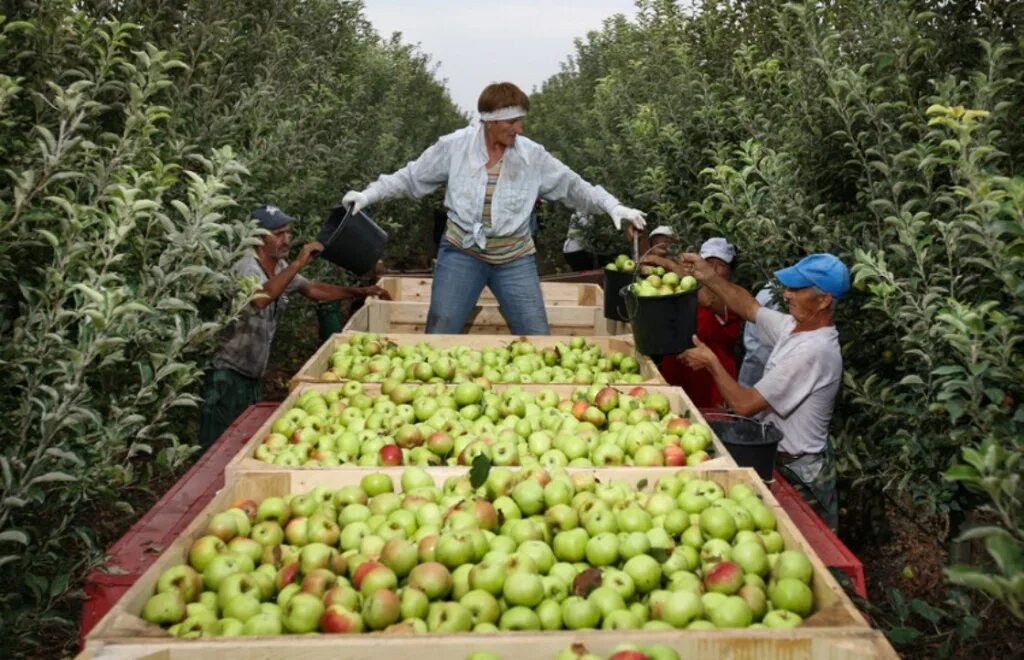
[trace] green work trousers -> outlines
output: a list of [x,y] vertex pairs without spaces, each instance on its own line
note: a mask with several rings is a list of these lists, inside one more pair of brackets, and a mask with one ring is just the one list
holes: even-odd
[[250,406],[262,400],[262,386],[259,380],[248,377],[229,369],[211,369],[206,375],[203,402],[201,408],[199,442],[202,447],[207,448],[229,427],[232,422]]

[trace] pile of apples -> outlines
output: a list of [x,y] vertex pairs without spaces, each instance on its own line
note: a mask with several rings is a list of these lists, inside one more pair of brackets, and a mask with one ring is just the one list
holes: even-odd
[[391,476],[379,473],[364,474],[358,485],[317,486],[308,493],[241,501],[210,517],[206,530],[188,549],[188,563],[165,569],[141,616],[180,637],[371,632],[492,632],[500,630],[648,629],[653,630],[797,626],[813,610],[812,564],[801,550],[786,549],[773,512],[747,484],[737,483],[728,488],[683,469],[654,483],[599,482],[591,472],[500,467],[447,478],[440,487],[424,469],[412,467],[401,473],[398,493]]
[[551,383],[598,384],[615,383],[634,384],[644,382],[636,359],[619,351],[604,353],[600,347],[579,337],[548,347],[538,348],[526,338],[517,339],[507,346],[475,349],[463,345],[439,348],[424,341],[400,345],[374,333],[361,333],[338,345],[330,360],[331,366],[319,376],[326,381],[353,380],[363,382],[433,382],[438,383],[475,381],[485,385],[493,383]]
[[636,386],[623,393],[614,387],[595,385],[577,388],[571,397],[563,398],[550,388],[531,393],[514,384],[499,393],[469,381],[457,385],[392,383],[383,384],[380,395],[369,394],[360,382],[348,381],[334,390],[304,390],[293,406],[273,420],[271,429],[254,451],[254,459],[283,466],[330,467],[349,464],[364,466],[435,465],[470,465],[477,456],[485,456],[493,464],[505,466],[581,467],[631,465],[646,467],[696,465],[711,458],[712,436],[709,428],[672,412],[667,395]]
[[609,263],[605,266],[605,270],[616,272],[632,273],[636,267],[635,261],[630,256],[623,254],[618,254],[614,261]]
[[688,292],[696,289],[698,283],[693,276],[688,275],[681,278],[674,272],[667,272],[663,266],[652,266],[646,265],[641,267],[641,274],[645,276],[631,284],[631,290],[637,297],[652,297],[670,295]]

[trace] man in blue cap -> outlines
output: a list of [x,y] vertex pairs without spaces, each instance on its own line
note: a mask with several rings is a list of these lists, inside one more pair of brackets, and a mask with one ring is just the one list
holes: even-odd
[[309,280],[298,274],[324,246],[318,240],[305,244],[295,260],[287,262],[290,244],[290,225],[293,219],[275,206],[265,205],[253,210],[249,216],[268,232],[260,245],[234,265],[233,272],[238,278],[256,278],[260,285],[260,290],[236,321],[223,331],[221,346],[206,375],[199,439],[201,446],[208,447],[247,407],[262,400],[262,382],[278,322],[287,307],[290,294],[298,293],[314,301],[331,301],[355,297],[376,296],[388,298],[387,292],[379,287],[350,287]]
[[692,275],[742,318],[755,323],[762,343],[772,347],[762,377],[751,387],[742,386],[727,372],[713,352],[694,336],[694,347],[681,356],[689,366],[708,370],[726,401],[738,415],[757,416],[764,422],[774,424],[785,436],[779,445],[778,462],[784,473],[833,529],[839,524],[834,464],[828,433],[836,396],[841,385],[842,357],[833,315],[836,304],[850,289],[849,270],[838,258],[830,254],[812,254],[791,267],[776,271],[775,276],[785,288],[784,296],[789,308],[788,314],[763,306],[747,291],[723,278],[711,264],[695,254],[684,254],[679,263],[660,257],[653,258],[656,263],[671,268],[681,275]]

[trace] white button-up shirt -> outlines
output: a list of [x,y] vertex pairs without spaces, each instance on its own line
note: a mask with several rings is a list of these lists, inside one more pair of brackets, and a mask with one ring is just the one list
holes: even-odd
[[543,146],[522,136],[517,136],[513,145],[505,150],[500,175],[491,202],[491,228],[485,229],[481,221],[487,178],[486,166],[488,159],[483,123],[476,123],[442,137],[415,160],[393,174],[382,175],[364,191],[370,203],[400,197],[422,198],[443,184],[447,184],[445,202],[449,218],[466,233],[466,247],[476,245],[485,250],[487,236],[511,236],[527,224],[536,199],[540,197],[564,203],[574,209],[588,213],[602,211],[608,214],[620,201],[601,187],[590,184],[549,153]]

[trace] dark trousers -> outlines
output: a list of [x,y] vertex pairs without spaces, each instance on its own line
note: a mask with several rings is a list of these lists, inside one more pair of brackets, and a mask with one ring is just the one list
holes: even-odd
[[243,375],[230,369],[217,368],[209,370],[206,374],[203,401],[200,413],[199,445],[207,449],[229,427],[232,422],[250,406],[262,400],[262,387],[260,381]]

